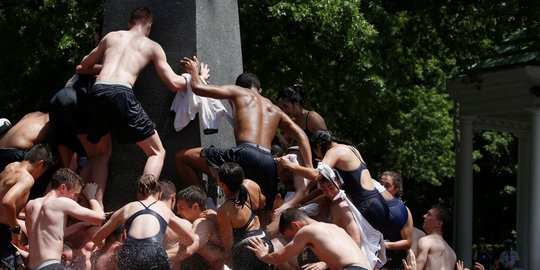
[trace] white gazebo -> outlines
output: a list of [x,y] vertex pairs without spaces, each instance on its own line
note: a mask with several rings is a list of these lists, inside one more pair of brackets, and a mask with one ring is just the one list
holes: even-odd
[[456,171],[454,217],[454,240],[457,256],[468,265],[472,263],[473,200],[480,200],[484,198],[473,198],[473,130],[491,130],[511,132],[519,139],[517,187],[517,250],[520,256],[520,267],[524,269],[540,269],[540,51],[532,46],[525,34],[521,33],[510,40],[500,49],[498,54],[489,59],[482,61],[464,75],[450,79],[447,83],[447,88],[452,98],[457,101],[459,110],[459,147],[456,156]]

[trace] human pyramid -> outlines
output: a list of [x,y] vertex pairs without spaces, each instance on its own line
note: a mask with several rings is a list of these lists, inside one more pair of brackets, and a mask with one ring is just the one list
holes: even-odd
[[[359,151],[349,143],[334,137],[327,129],[325,121],[318,113],[304,109],[306,93],[302,85],[296,84],[283,90],[276,105],[261,95],[261,83],[255,74],[245,73],[238,76],[235,85],[213,85],[208,83],[209,69],[195,57],[182,59],[181,64],[188,76],[177,75],[167,63],[165,53],[160,45],[148,38],[152,24],[152,13],[142,6],[131,13],[129,29],[107,33],[76,68],[77,74],[51,100],[49,113],[31,112],[13,126],[3,120],[0,137],[0,195],[2,202],[0,209],[0,269],[303,269],[452,269],[456,261],[455,254],[442,237],[444,230],[451,222],[448,210],[436,205],[424,215],[424,226],[427,236],[415,240],[412,215],[399,196],[401,189],[401,177],[395,172],[383,172],[379,182],[373,179]],[[175,163],[183,188],[178,193],[174,183],[159,179],[165,156],[165,150],[153,123],[136,98],[132,89],[140,72],[152,61],[158,75],[171,92],[185,92],[189,88],[198,96],[229,101],[231,105],[236,146],[226,149],[211,147],[179,150],[175,155]],[[108,176],[107,170],[111,155],[111,131],[119,143],[134,143],[148,156],[143,171],[137,182],[137,200],[109,213],[103,213],[103,196]],[[201,173],[215,177],[226,198],[216,210],[209,205]],[[29,194],[37,179],[53,168],[57,170],[52,174],[47,191],[36,196]],[[54,150],[42,142],[53,140]]]

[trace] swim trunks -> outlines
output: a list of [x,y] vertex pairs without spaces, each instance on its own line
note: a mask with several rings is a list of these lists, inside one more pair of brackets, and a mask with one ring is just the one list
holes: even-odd
[[24,264],[16,249],[11,243],[12,236],[11,235],[11,231],[9,226],[5,224],[0,224],[0,269],[16,270]]
[[117,84],[108,84],[97,82],[88,93],[88,132],[87,139],[93,143],[98,143],[103,136],[112,131],[118,142],[122,144],[139,142],[151,136],[155,133],[155,125],[150,119],[135,96],[132,89],[125,85]]
[[9,148],[0,148],[0,172],[4,170],[7,165],[13,162],[22,161],[27,151],[27,150],[23,149]]
[[67,267],[63,265],[60,261],[60,260],[51,259],[43,262],[36,267],[35,270],[76,270],[73,268]]
[[77,134],[85,134],[88,132],[87,105],[87,98],[86,93],[92,86],[95,80],[93,75],[77,75],[73,77],[74,82],[59,90],[51,99],[49,105],[49,119],[53,132],[53,136],[55,144],[65,146],[74,151],[80,154],[84,153],[83,147],[77,138]]
[[352,264],[354,265],[345,266],[347,267],[342,268],[342,270],[367,270],[367,269],[361,266],[356,265]]
[[207,161],[208,165],[212,167],[216,170],[226,162],[234,162],[238,164],[243,168],[245,177],[256,182],[260,187],[262,192],[266,199],[265,210],[271,210],[277,191],[277,185],[278,181],[277,176],[277,169],[276,164],[269,150],[263,147],[250,143],[240,142],[236,147],[228,148],[217,148],[212,146],[201,149],[201,154]]
[[181,262],[181,269],[198,270],[205,270],[212,269],[212,267],[203,257],[196,253],[191,256],[185,259]]

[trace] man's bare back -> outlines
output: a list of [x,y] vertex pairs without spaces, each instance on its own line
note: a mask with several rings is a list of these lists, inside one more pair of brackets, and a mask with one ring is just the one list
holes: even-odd
[[451,247],[450,247],[440,234],[432,234],[421,238],[418,243],[419,253],[422,253],[422,249],[428,246],[429,250],[427,255],[427,259],[423,269],[428,270],[453,270],[457,258],[455,253]]
[[0,223],[9,225],[11,227],[15,226],[16,223],[12,216],[16,216],[25,205],[28,199],[31,187],[34,183],[34,177],[27,171],[25,163],[21,162],[15,162],[8,165],[0,175],[0,198],[10,201],[11,199],[15,200],[15,213],[7,213],[8,210],[3,207],[0,207]]
[[[259,258],[268,263],[275,264],[281,263],[303,251],[305,247],[309,247],[320,260],[326,263],[330,269],[341,269],[348,266],[355,265],[369,269],[369,264],[365,255],[354,240],[348,235],[346,231],[334,224],[318,222],[306,216],[303,220],[293,220],[282,233],[286,236],[293,239],[284,248],[268,254],[268,248],[259,240],[254,238],[250,239],[250,245],[249,249],[255,252]],[[296,209],[288,209],[283,212],[287,214],[293,211],[300,211]],[[284,218],[283,213],[281,218]]]
[[46,141],[46,140],[50,134],[49,119],[49,114],[36,111],[25,115],[17,124],[10,128],[4,136],[0,138],[0,148],[6,148],[29,149],[34,145]]
[[97,81],[126,83],[133,86],[140,72],[152,59],[154,48],[159,45],[144,35],[137,32],[127,31],[116,31],[108,34],[104,37],[97,49],[103,50],[103,68],[97,78]]

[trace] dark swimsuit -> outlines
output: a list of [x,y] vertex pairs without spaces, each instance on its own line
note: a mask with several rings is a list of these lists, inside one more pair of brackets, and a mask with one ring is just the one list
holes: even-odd
[[258,237],[269,246],[269,253],[273,253],[273,246],[269,239],[265,236],[261,237],[264,233],[260,228],[253,231],[247,231],[248,227],[254,219],[256,215],[255,211],[253,211],[252,202],[248,193],[249,207],[251,213],[249,218],[243,226],[239,228],[233,228],[233,233],[234,245],[232,251],[233,269],[238,270],[265,270],[272,269],[274,267],[258,259],[255,253],[246,248],[250,244],[246,240],[251,237]]
[[146,214],[154,216],[158,221],[160,225],[160,230],[155,236],[139,239],[128,235],[122,249],[118,255],[118,265],[119,269],[138,269],[142,270],[147,269],[172,269],[166,252],[163,245],[163,239],[167,226],[167,222],[156,212],[149,208],[158,201],[147,206],[139,201],[145,208],[137,212],[127,219],[125,223],[126,232],[129,232],[132,223],[136,217]]
[[[380,232],[384,232],[385,227],[389,219],[389,209],[384,198],[382,196],[377,189],[367,190],[363,188],[360,182],[361,173],[367,169],[367,165],[358,157],[361,163],[354,171],[347,171],[335,168],[345,183],[341,187],[350,198],[353,203],[371,225]],[[352,148],[351,151],[355,152]]]

